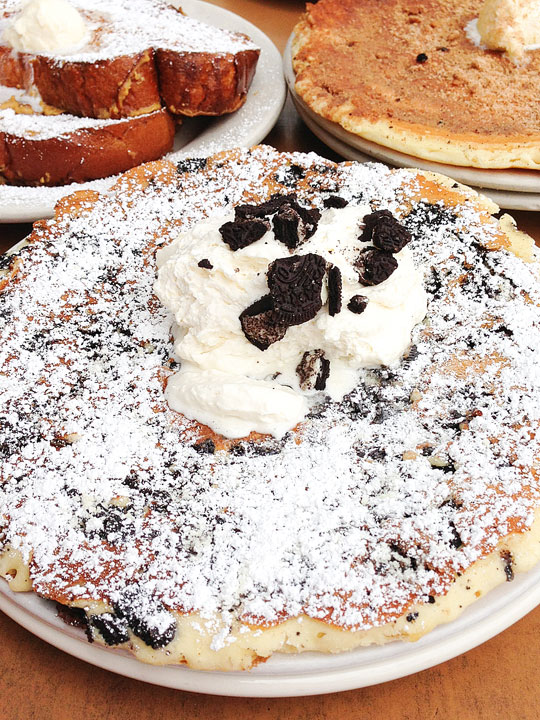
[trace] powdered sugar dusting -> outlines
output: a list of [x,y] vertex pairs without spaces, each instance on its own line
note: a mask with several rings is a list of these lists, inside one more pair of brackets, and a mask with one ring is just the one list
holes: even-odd
[[[242,50],[255,49],[255,45],[244,36],[203,23],[181,14],[169,3],[157,0],[121,0],[111,3],[106,0],[72,0],[71,5],[80,11],[91,32],[91,40],[80,50],[60,55],[52,53],[61,62],[95,62],[99,60],[135,54],[151,48],[184,52],[236,53]],[[0,39],[8,25],[21,7],[20,0],[3,0],[4,18],[0,17]]]
[[[103,598],[121,610],[126,590],[145,599],[138,606],[156,632],[168,630],[162,606],[220,617],[226,626],[236,618],[269,623],[304,612],[349,627],[372,627],[402,613],[411,602],[446,590],[454,574],[494,547],[499,535],[530,524],[540,489],[532,473],[540,448],[532,429],[540,419],[540,376],[536,356],[540,335],[537,265],[528,265],[507,252],[484,249],[498,232],[495,220],[485,224],[469,199],[454,209],[414,199],[410,213],[403,185],[416,188],[409,171],[391,171],[381,165],[334,165],[314,155],[281,155],[264,147],[205,171],[205,161],[185,161],[178,187],[154,180],[147,189],[103,199],[84,215],[52,223],[52,233],[21,253],[23,272],[2,294],[0,362],[1,428],[0,540],[33,556],[31,568],[37,592],[66,599]],[[366,371],[362,383],[340,404],[326,404],[315,410],[300,433],[250,444],[242,442],[228,453],[203,446],[165,406],[159,375],[175,369],[169,332],[172,319],[151,294],[155,273],[146,248],[157,230],[162,244],[175,234],[175,221],[187,228],[209,213],[224,214],[227,207],[260,192],[261,180],[269,172],[287,189],[303,186],[299,196],[320,206],[325,195],[339,193],[352,202],[398,213],[415,238],[410,246],[423,273],[430,300],[427,321],[414,329],[412,346],[400,367]],[[214,639],[215,649],[227,642],[222,627]],[[458,357],[471,365],[468,371],[457,364]]]
[[[80,117],[67,114],[51,115],[23,114],[17,113],[11,108],[0,109],[0,131],[13,136],[30,140],[46,140],[52,138],[65,138],[85,130],[100,129],[128,122],[125,118],[118,120],[105,120]],[[138,117],[147,117],[143,115]]]

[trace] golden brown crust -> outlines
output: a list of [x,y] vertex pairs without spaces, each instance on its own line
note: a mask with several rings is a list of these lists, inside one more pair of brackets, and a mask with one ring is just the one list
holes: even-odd
[[96,118],[115,118],[130,117],[157,111],[161,106],[153,50],[148,50],[142,53],[92,63],[84,62],[67,62],[60,64],[50,57],[38,56],[29,61],[32,65],[34,82],[44,102],[75,115]]
[[217,57],[208,53],[180,53],[168,50],[157,50],[156,60],[161,96],[167,108],[174,114],[190,116],[201,115],[220,115],[236,111],[244,102],[254,74],[259,52],[254,50],[248,50],[233,54],[221,55]]
[[0,84],[29,90],[34,84],[45,103],[75,115],[96,118],[114,118],[131,117],[152,112],[160,108],[163,103],[174,114],[183,116],[218,115],[233,112],[243,105],[257,65],[259,50],[245,50],[234,53],[203,53],[148,49],[143,52],[94,62],[66,61],[59,63],[55,57],[28,53],[16,53],[9,47],[0,45]]
[[376,3],[365,0],[322,0],[316,5],[308,5],[307,15],[296,26],[293,56],[297,92],[314,111],[354,133],[385,146],[420,157],[447,163],[483,167],[540,167],[540,115],[536,96],[540,73],[540,50],[528,52],[526,64],[517,65],[503,53],[480,49],[467,38],[465,26],[478,15],[481,0],[466,0],[458,5],[448,0],[432,0],[419,4],[404,0],[382,0]]
[[169,113],[164,109],[151,114],[108,124],[103,127],[90,127],[57,137],[45,139],[36,139],[12,135],[0,131],[0,176],[12,184],[37,185],[60,185],[110,176],[126,170],[141,163],[159,158],[173,147],[175,124]]

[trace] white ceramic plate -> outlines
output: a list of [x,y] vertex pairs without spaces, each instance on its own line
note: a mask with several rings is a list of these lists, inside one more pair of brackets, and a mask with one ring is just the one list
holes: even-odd
[[493,170],[464,167],[432,162],[384,147],[345,130],[337,123],[332,122],[312,111],[294,91],[295,78],[292,66],[291,46],[292,36],[290,36],[284,54],[284,68],[286,80],[295,106],[304,121],[317,137],[339,154],[348,159],[364,162],[375,159],[400,167],[416,167],[449,176],[460,182],[478,189],[502,207],[523,210],[540,210],[540,171],[512,169],[506,170]]
[[[364,648],[336,655],[306,653],[298,655],[276,654],[266,663],[244,673],[207,672],[192,670],[183,666],[156,667],[139,662],[125,650],[104,647],[96,644],[89,644],[83,631],[67,625],[57,617],[55,605],[30,593],[13,593],[4,579],[0,578],[0,609],[23,627],[52,645],[80,659],[107,670],[142,681],[166,687],[209,694],[248,697],[280,697],[314,695],[354,689],[393,680],[428,668],[450,659],[484,642],[507,628],[540,604],[540,563],[533,570],[517,575],[512,583],[504,583],[466,609],[459,618],[448,624],[440,626],[416,643],[396,641],[384,646]],[[27,243],[23,239],[7,253],[17,252]]]
[[210,694],[249,697],[277,697],[314,695],[358,688],[388,681],[426,669],[456,656],[484,642],[516,622],[540,603],[540,565],[530,572],[518,575],[511,584],[503,584],[472,605],[454,622],[439,627],[416,643],[394,642],[384,646],[364,648],[336,655],[309,653],[298,655],[276,655],[267,662],[250,671],[229,673],[196,671],[180,666],[157,667],[141,663],[125,651],[88,643],[83,631],[65,624],[57,617],[54,604],[29,593],[13,594],[5,581],[0,579],[0,609],[25,628],[47,642],[76,657],[99,667],[135,679],[166,687]]
[[[283,77],[282,62],[279,52],[270,39],[254,25],[237,15],[219,7],[199,0],[173,0],[172,4],[181,5],[185,13],[205,23],[248,34],[261,51],[256,73],[245,104],[238,112],[218,118],[202,118],[186,119],[175,138],[174,150],[165,157],[172,160],[178,160],[185,157],[197,157],[208,156],[218,151],[239,147],[248,147],[261,141],[273,127],[282,109],[287,94]],[[56,201],[71,192],[85,188],[106,189],[114,180],[110,178],[86,183],[60,187],[24,188],[6,185],[0,186],[0,222],[28,222],[40,218],[52,216]]]

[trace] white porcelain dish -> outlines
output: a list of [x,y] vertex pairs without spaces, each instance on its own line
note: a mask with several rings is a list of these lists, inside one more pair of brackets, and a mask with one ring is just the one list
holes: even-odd
[[491,170],[449,165],[429,161],[399,152],[367,140],[345,130],[338,124],[325,119],[310,109],[294,91],[295,78],[292,66],[291,46],[292,36],[290,36],[284,54],[284,70],[286,79],[295,107],[306,124],[319,139],[344,158],[363,162],[375,159],[397,167],[415,167],[447,175],[460,182],[473,187],[494,200],[500,207],[522,210],[540,210],[540,171],[515,169],[501,170]]
[[166,687],[209,694],[248,697],[284,697],[322,694],[368,686],[392,680],[429,668],[456,656],[482,643],[510,626],[540,603],[540,565],[530,572],[518,575],[512,583],[501,585],[471,606],[454,622],[439,627],[416,643],[394,642],[384,646],[370,647],[336,655],[309,653],[298,655],[276,655],[266,663],[244,673],[202,672],[179,666],[160,667],[143,664],[123,650],[111,649],[88,643],[82,630],[64,624],[56,615],[55,605],[30,593],[15,594],[10,591],[7,582],[0,579],[0,609],[25,628],[47,642],[80,659],[107,670],[142,681]]
[[[181,5],[186,14],[209,24],[245,33],[262,49],[256,73],[245,104],[238,112],[218,118],[203,118],[187,119],[176,134],[174,148],[166,157],[172,160],[178,160],[182,158],[207,156],[219,151],[241,146],[248,147],[261,141],[268,133],[276,122],[285,101],[286,89],[283,77],[281,56],[272,41],[254,25],[237,15],[220,7],[198,0],[173,0],[172,4]],[[38,187],[32,188],[0,185],[0,222],[28,222],[41,218],[52,216],[56,202],[62,197],[77,190],[91,188],[104,190],[114,181],[110,177],[106,179],[60,187]]]

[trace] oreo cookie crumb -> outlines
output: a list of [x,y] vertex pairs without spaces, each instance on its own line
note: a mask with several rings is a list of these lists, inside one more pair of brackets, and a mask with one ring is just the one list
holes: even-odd
[[127,621],[110,613],[99,614],[90,618],[91,625],[99,631],[105,643],[110,646],[114,646],[128,642],[129,638],[128,625]]
[[328,311],[330,316],[334,316],[340,312],[342,308],[342,275],[339,267],[333,265],[328,271]]
[[331,195],[323,200],[323,204],[325,208],[333,208],[340,209],[348,205],[350,203],[346,199],[336,195]]
[[202,170],[206,167],[207,163],[207,158],[191,158],[179,161],[176,167],[178,173],[182,173],[193,172],[197,171]]
[[321,294],[323,278],[326,271],[326,260],[322,257],[312,253],[304,255],[298,255],[277,259],[270,264],[267,275],[268,286],[272,297],[274,313],[279,323],[288,326],[301,324],[310,320],[315,316],[322,306]]
[[209,438],[205,439],[205,440],[195,444],[191,446],[195,451],[201,454],[215,454],[215,444],[213,440]]
[[213,270],[213,266],[211,263],[208,259],[204,258],[205,259],[201,259],[198,263],[198,267],[211,270],[212,268]]
[[365,227],[360,239],[364,242],[371,242],[377,249],[392,253],[398,253],[413,239],[408,230],[387,210],[380,210],[365,216],[363,220]]
[[348,310],[355,314],[360,314],[365,311],[368,303],[368,299],[364,296],[360,295],[354,295],[350,300],[347,306]]
[[235,219],[243,219],[264,218],[275,213],[285,204],[289,204],[296,201],[296,194],[282,194],[276,193],[270,197],[268,201],[258,204],[244,204],[235,207]]
[[138,586],[128,586],[113,604],[116,615],[121,619],[125,620],[131,631],[146,644],[154,649],[158,649],[170,644],[176,633],[176,622],[174,618],[164,607],[161,602],[150,596],[143,593]]
[[303,391],[314,389],[318,391],[323,391],[326,387],[326,382],[330,373],[330,361],[325,356],[324,351],[320,349],[310,351],[306,351],[303,355],[302,359],[296,369],[298,375],[300,380],[300,386]]
[[247,247],[261,238],[268,231],[268,223],[258,219],[239,220],[230,221],[221,226],[219,230],[223,240],[234,251]]
[[372,286],[377,285],[387,280],[398,267],[398,262],[391,253],[385,252],[377,249],[372,246],[361,251],[355,263],[359,278],[360,283],[366,286]]
[[5,270],[9,269],[14,259],[14,255],[8,255],[4,253],[0,254],[0,270]]
[[288,326],[279,321],[274,310],[274,303],[271,295],[266,295],[261,298],[243,311],[239,317],[243,332],[248,341],[262,351],[266,350],[272,344],[282,339],[285,335]]
[[505,562],[504,569],[505,574],[507,582],[511,582],[514,578],[513,561],[513,557],[510,551],[506,550],[500,553],[501,559]]
[[273,219],[273,228],[276,239],[283,243],[290,249],[295,249],[305,237],[305,232],[301,224],[301,218],[297,211],[289,205],[285,205],[276,213]]

